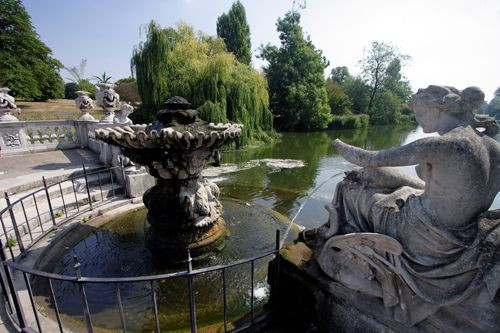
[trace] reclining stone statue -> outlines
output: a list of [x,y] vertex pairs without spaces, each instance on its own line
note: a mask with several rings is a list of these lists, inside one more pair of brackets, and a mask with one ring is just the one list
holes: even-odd
[[[329,221],[317,231],[314,247],[317,263],[327,275],[347,287],[371,296],[382,298],[384,306],[391,310],[392,318],[409,326],[413,326],[447,306],[460,306],[468,321],[477,321],[476,326],[487,331],[500,328],[500,303],[497,294],[500,284],[500,210],[487,211],[500,189],[500,144],[492,138],[498,131],[498,124],[492,119],[474,116],[473,111],[481,106],[485,95],[479,88],[469,87],[462,91],[446,86],[431,86],[418,91],[410,102],[418,122],[426,133],[437,132],[440,136],[423,138],[403,146],[379,151],[367,151],[336,140],[332,144],[346,160],[363,168],[350,172],[337,186],[332,203],[326,207],[329,212]],[[416,165],[418,178],[400,173],[391,167]]]

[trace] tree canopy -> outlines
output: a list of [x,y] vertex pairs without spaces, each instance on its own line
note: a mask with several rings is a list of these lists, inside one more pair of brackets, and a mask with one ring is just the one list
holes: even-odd
[[240,144],[245,144],[257,140],[267,141],[272,133],[272,115],[269,110],[269,99],[266,80],[262,75],[249,66],[238,61],[232,53],[226,52],[222,38],[208,36],[200,32],[196,34],[191,27],[181,22],[176,29],[170,28],[163,29],[154,23],[150,23],[146,41],[138,46],[134,51],[131,63],[136,75],[139,94],[143,103],[143,115],[151,121],[153,115],[160,109],[167,98],[176,95],[185,97],[199,110],[203,119],[215,122],[235,121],[244,124],[244,129]]
[[499,120],[500,120],[500,87],[495,90],[493,99],[490,101],[488,105],[486,110],[489,115],[494,117]]
[[228,51],[233,53],[236,56],[237,60],[245,64],[250,65],[252,54],[251,50],[250,29],[247,22],[245,9],[239,0],[231,5],[231,8],[227,14],[225,13],[218,17],[216,26],[217,28],[217,35],[224,40]]
[[[401,64],[411,58],[407,55],[401,54],[396,47],[386,43],[377,41],[373,41],[370,48],[359,62],[362,70],[361,75],[365,82],[370,88],[370,92],[368,106],[368,112],[374,121],[380,114],[386,111],[386,104],[380,109],[381,103],[391,101],[391,104],[396,105],[394,98],[399,99],[403,102],[407,102],[411,94],[411,90],[407,81],[404,81],[401,72]],[[376,100],[380,97],[379,101]],[[384,118],[384,116],[378,118]],[[380,122],[385,123],[385,121]]]
[[328,64],[321,51],[316,49],[309,37],[305,37],[300,22],[300,14],[295,11],[289,11],[283,19],[278,19],[277,28],[281,42],[280,48],[270,45],[261,47],[261,57],[270,63],[264,69],[269,85],[270,105],[275,117],[276,128],[287,131],[292,130],[314,130],[326,128],[332,119],[325,86],[324,71]]
[[7,86],[12,90],[11,94],[17,98],[29,100],[47,100],[53,98],[62,98],[64,90],[63,83],[58,71],[63,67],[62,63],[51,57],[51,50],[40,40],[31,23],[31,19],[20,0],[1,0],[0,5],[0,86]]

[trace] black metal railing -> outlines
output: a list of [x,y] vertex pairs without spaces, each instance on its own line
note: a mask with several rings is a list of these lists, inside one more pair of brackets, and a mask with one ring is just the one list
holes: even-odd
[[[274,249],[254,257],[240,260],[224,265],[219,265],[197,269],[193,269],[190,253],[187,251],[186,270],[172,273],[144,276],[122,277],[86,277],[81,274],[80,264],[75,255],[73,265],[75,276],[61,275],[34,269],[23,265],[19,261],[33,245],[61,225],[69,221],[76,215],[92,209],[106,202],[103,192],[101,175],[109,173],[112,184],[108,193],[112,193],[112,198],[116,197],[115,184],[112,171],[121,167],[116,167],[88,172],[84,166],[83,174],[48,185],[44,178],[42,188],[11,202],[9,196],[5,194],[7,206],[0,211],[0,217],[3,233],[0,237],[0,286],[7,314],[21,332],[51,332],[50,328],[44,328],[36,302],[31,283],[35,278],[47,280],[49,288],[49,297],[52,302],[59,332],[64,332],[61,312],[53,286],[53,281],[62,281],[74,284],[78,291],[87,332],[95,332],[86,291],[87,284],[114,284],[116,303],[122,331],[126,333],[127,329],[120,288],[125,284],[150,282],[152,308],[154,313],[156,333],[161,331],[158,309],[158,296],[153,283],[176,278],[186,279],[188,287],[187,293],[191,333],[197,331],[196,310],[196,298],[194,290],[194,276],[213,272],[220,272],[223,302],[223,322],[224,332],[228,332],[228,310],[227,293],[228,283],[227,270],[234,267],[250,264],[250,311],[247,315],[249,320],[231,331],[236,332],[243,331],[266,319],[270,311],[269,307],[258,316],[255,315],[254,292],[255,262],[267,257],[278,257],[280,242],[280,233],[277,229]],[[39,223],[30,226],[30,218],[24,204],[27,199],[34,201],[32,211]],[[63,182],[70,182],[74,199],[73,203],[64,198],[62,186]],[[40,206],[37,200],[37,194],[45,192],[47,212],[40,213]],[[57,204],[50,196],[50,190],[55,187],[59,189],[61,201]],[[277,275],[279,271],[279,259],[274,266],[274,292],[277,292]],[[83,179],[85,188],[79,193],[75,186],[75,181]],[[15,213],[16,207],[19,207],[17,213],[25,217],[25,221],[19,224]],[[12,225],[9,230],[3,218],[4,214],[8,214]],[[19,295],[20,291],[27,292],[28,300],[22,301]],[[55,210],[60,207],[64,215],[59,221]],[[99,195],[92,197],[92,186],[99,188]],[[15,233],[16,244],[9,239],[9,231]],[[93,175],[97,175],[97,184],[93,185],[89,178]],[[32,314],[32,320],[27,320],[26,313]],[[22,236],[29,241],[25,247]],[[6,247],[11,258],[7,258]],[[42,221],[45,214],[47,221]]]
[[[90,211],[99,206],[106,203],[111,199],[117,198],[118,185],[115,179],[115,170],[123,173],[123,166],[119,166],[88,171],[84,164],[81,174],[64,179],[50,184],[42,176],[42,187],[13,201],[8,194],[4,193],[6,205],[0,212],[0,223],[2,228],[0,238],[9,249],[10,259],[19,259],[35,244],[48,233],[56,229],[60,225],[65,223],[79,214]],[[111,185],[105,198],[104,194],[102,176],[109,177]],[[66,196],[63,190],[63,184],[68,185]],[[94,175],[96,179],[92,181],[88,180]],[[47,207],[44,212],[43,207]],[[29,244],[25,245],[26,240]]]

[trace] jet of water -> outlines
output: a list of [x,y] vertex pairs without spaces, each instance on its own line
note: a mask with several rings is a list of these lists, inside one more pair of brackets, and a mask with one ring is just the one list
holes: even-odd
[[321,187],[332,179],[343,174],[344,174],[344,172],[340,172],[333,175],[321,183],[310,192],[302,203],[297,211],[293,217],[290,224],[283,235],[282,239],[280,241],[280,250],[284,244],[284,242],[286,239],[291,228],[295,223],[295,221],[297,217],[300,213],[308,201]]

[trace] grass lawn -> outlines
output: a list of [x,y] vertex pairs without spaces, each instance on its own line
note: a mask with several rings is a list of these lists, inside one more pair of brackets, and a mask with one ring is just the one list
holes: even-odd
[[[74,100],[64,99],[58,99],[54,100],[50,100],[47,102],[30,102],[19,100],[16,101],[17,106],[22,110],[21,114],[15,115],[20,121],[37,120],[76,120],[80,117],[81,113],[76,107]],[[91,113],[91,115],[98,120],[104,115],[104,111],[100,108],[95,108]]]

